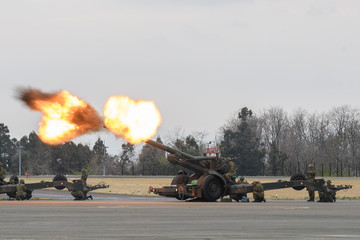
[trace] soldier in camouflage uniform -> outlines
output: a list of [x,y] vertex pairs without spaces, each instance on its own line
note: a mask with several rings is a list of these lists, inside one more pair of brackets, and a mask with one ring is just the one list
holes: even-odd
[[79,190],[80,191],[71,191],[71,195],[76,199],[73,200],[86,200],[87,198],[87,196],[85,196],[84,192]]
[[0,161],[0,184],[4,184],[5,172],[2,166],[2,164]]
[[252,202],[266,202],[266,200],[264,198],[264,189],[263,185],[259,182],[258,181],[254,181],[253,184],[253,195],[254,201]]
[[227,181],[230,181],[234,178],[232,177],[236,177],[236,168],[235,164],[231,159],[229,156],[226,160],[230,167],[229,171],[223,175],[224,177]]
[[[248,184],[247,180],[246,182],[243,176],[241,176],[239,181],[237,181],[237,184]],[[247,194],[245,193],[243,194],[239,194],[240,199],[242,199],[244,196],[247,197]]]
[[[306,174],[306,176],[307,180],[312,181],[314,181],[315,177],[314,165],[313,164],[309,164],[308,166],[308,170]],[[314,202],[315,194],[316,193],[312,190],[311,189],[307,189],[307,190],[309,193],[309,198],[308,202]]]
[[[77,191],[72,191],[71,193],[75,200],[85,200],[89,199],[93,200],[93,199],[92,195],[87,196],[83,191],[79,190]],[[81,171],[81,180],[82,188],[86,188],[87,184],[86,183],[88,176],[87,171],[83,168]]]
[[81,171],[81,180],[84,184],[85,186],[86,184],[86,183],[88,176],[87,171],[83,168]]
[[331,187],[334,185],[331,185],[331,180],[327,180],[326,185],[324,187],[325,192],[320,192],[319,190],[319,196],[320,200],[317,202],[335,202],[336,200],[336,192],[331,189]]
[[16,190],[16,200],[25,200],[27,195],[26,190],[27,192],[27,189],[25,183],[23,179],[22,178],[18,184],[17,183]]
[[237,184],[248,184],[247,180],[246,182],[243,176],[241,176],[239,181],[237,181]]

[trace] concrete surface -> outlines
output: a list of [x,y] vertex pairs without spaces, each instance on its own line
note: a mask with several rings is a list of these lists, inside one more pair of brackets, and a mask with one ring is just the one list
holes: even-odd
[[304,201],[293,201],[275,200],[264,203],[254,203],[218,202],[212,203],[190,202],[183,202],[167,198],[135,197],[122,195],[94,194],[95,201],[72,201],[67,192],[42,190],[44,194],[52,195],[53,200],[7,201],[0,201],[0,239],[360,239],[360,201],[350,201],[340,200],[335,203],[308,203]]

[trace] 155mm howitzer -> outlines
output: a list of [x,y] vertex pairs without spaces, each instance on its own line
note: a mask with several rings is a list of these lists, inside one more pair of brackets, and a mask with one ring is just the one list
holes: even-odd
[[229,194],[229,186],[235,184],[235,183],[224,177],[224,174],[228,172],[230,168],[229,164],[217,154],[216,156],[193,156],[149,139],[146,143],[169,153],[166,158],[170,163],[181,166],[193,172],[193,173],[190,177],[185,171],[180,171],[173,179],[170,186],[158,189],[151,189],[154,193],[165,196],[174,197],[178,199],[197,198],[207,201],[215,201],[221,197]]
[[102,184],[98,184],[94,186],[90,186],[85,184],[82,180],[78,179],[74,180],[70,183],[64,175],[58,174],[53,179],[53,181],[41,181],[37,183],[28,183],[24,184],[26,188],[26,196],[22,199],[17,198],[17,185],[19,181],[18,177],[14,175],[10,177],[10,182],[2,182],[0,185],[0,194],[7,194],[11,198],[18,200],[28,200],[32,198],[32,192],[37,189],[42,189],[54,187],[58,190],[62,190],[66,188],[70,193],[74,196],[75,200],[84,200],[88,199],[87,192],[102,188],[108,188],[109,185]]
[[[170,163],[181,166],[194,172],[190,177],[185,171],[180,171],[173,179],[170,186],[165,186],[161,188],[154,188],[150,187],[149,191],[162,196],[173,197],[181,200],[185,200],[189,198],[196,198],[205,201],[215,201],[220,198],[228,195],[233,199],[239,201],[244,194],[253,192],[253,184],[236,184],[235,182],[224,177],[224,174],[228,172],[230,168],[226,161],[217,154],[216,156],[193,156],[149,139],[146,143],[169,153],[166,158]],[[303,174],[294,174],[289,181],[284,181],[280,180],[276,182],[267,183],[263,183],[264,191],[285,188],[292,188],[296,190],[301,190],[306,187],[315,191],[323,192],[325,191],[323,179],[317,179],[309,181],[306,178]],[[347,186],[343,189],[351,188],[351,186]],[[336,190],[341,190],[340,188]]]

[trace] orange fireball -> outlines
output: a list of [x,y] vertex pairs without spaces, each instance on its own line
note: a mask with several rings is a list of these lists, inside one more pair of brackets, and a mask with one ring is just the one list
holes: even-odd
[[72,96],[69,92],[64,90],[60,92],[51,94],[32,89],[23,90],[20,97],[29,107],[42,113],[42,119],[39,130],[39,137],[43,142],[54,145],[69,141],[76,137],[89,132],[99,130],[102,126],[102,120],[94,108],[81,99],[75,96]]
[[149,101],[143,101],[141,100],[135,101],[125,96],[117,96],[109,98],[104,108],[105,124],[106,128],[113,132],[116,136],[120,136],[130,143],[135,144],[148,140],[155,135],[158,127],[161,121],[161,117],[159,112],[154,103]]

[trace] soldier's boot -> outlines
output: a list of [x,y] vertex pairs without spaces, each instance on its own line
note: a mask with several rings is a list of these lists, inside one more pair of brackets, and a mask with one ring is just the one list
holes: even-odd
[[266,199],[264,198],[261,200],[264,202],[266,202]]
[[314,198],[309,198],[311,199],[307,200],[307,202],[314,202]]
[[89,199],[93,200],[93,199],[92,195],[90,195],[86,198]]
[[336,197],[334,197],[333,200],[333,202],[336,202]]

